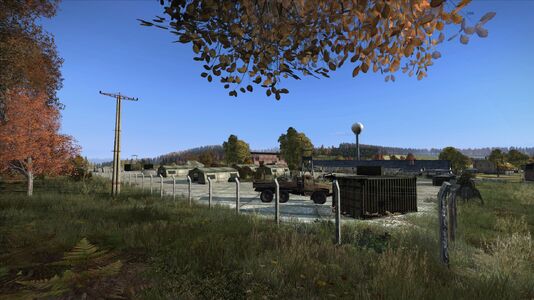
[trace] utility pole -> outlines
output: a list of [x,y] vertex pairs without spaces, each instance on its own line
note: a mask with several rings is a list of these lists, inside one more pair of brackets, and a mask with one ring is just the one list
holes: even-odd
[[120,193],[120,148],[121,114],[121,100],[138,101],[138,98],[135,98],[122,95],[119,93],[107,93],[100,91],[98,92],[102,95],[112,97],[116,99],[116,113],[115,128],[114,147],[113,154],[114,152],[113,161],[112,186],[111,194],[115,197]]

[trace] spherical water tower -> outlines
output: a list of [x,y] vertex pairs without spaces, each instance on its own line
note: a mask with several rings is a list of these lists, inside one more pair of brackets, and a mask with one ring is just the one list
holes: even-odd
[[360,155],[359,140],[359,136],[362,131],[364,127],[362,123],[358,122],[357,122],[352,125],[352,128],[351,128],[356,137],[357,158],[357,160],[360,160]]

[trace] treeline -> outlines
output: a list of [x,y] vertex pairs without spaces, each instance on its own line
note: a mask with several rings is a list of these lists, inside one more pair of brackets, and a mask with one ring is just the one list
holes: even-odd
[[484,148],[475,148],[459,149],[460,152],[470,157],[478,158],[482,158],[490,156],[493,150],[497,149],[503,152],[507,153],[513,150],[526,154],[530,156],[534,156],[534,147],[486,147]]
[[146,163],[161,164],[181,164],[185,163],[189,160],[195,160],[200,162],[207,166],[211,166],[218,163],[223,160],[224,156],[224,150],[222,145],[209,145],[207,146],[198,147],[182,151],[174,152],[166,154],[150,159],[145,159]]
[[[521,169],[525,164],[534,162],[534,156],[530,157],[526,154],[516,149],[511,149],[508,151],[503,151],[495,147],[486,157],[486,158],[495,165],[497,174],[501,173],[502,171],[515,170]],[[439,159],[450,160],[452,165],[452,168],[455,173],[460,172],[472,166],[474,161],[469,157],[454,147],[446,147],[439,155]]]
[[[342,143],[337,147],[326,147],[322,146],[314,149],[314,156],[322,158],[343,159],[351,159],[357,156],[357,149],[355,144],[351,143]],[[362,159],[371,159],[379,154],[388,154],[378,146],[368,145],[364,145],[360,144],[360,154]]]
[[[434,148],[427,149],[421,148],[411,148],[393,147],[373,145],[360,144],[360,149],[362,158],[369,159],[378,155],[405,155],[412,154],[416,156],[431,157],[438,157],[443,150],[444,149]],[[487,147],[483,148],[468,148],[464,149],[458,148],[457,150],[461,153],[469,157],[476,158],[484,158],[489,156],[493,150],[497,149],[507,153],[513,150],[523,153],[530,156],[534,156],[534,147]],[[317,155],[332,156],[340,158],[352,158],[356,156],[356,145],[353,143],[342,143],[337,147],[326,147],[322,146],[315,149],[314,154]]]
[[[152,158],[142,158],[137,161],[148,164],[181,164],[191,160],[196,160],[208,166],[222,164],[225,160],[225,152],[222,145],[209,145],[166,154]],[[375,159],[380,156],[385,155],[394,155],[403,156],[414,155],[416,158],[421,157],[433,157],[438,158],[440,153],[444,150],[436,148],[427,149],[392,147],[374,145],[360,144],[360,150],[362,159]],[[325,147],[323,146],[313,148],[313,157],[321,159],[353,159],[356,155],[356,145],[353,143],[342,143],[338,146]],[[489,157],[493,150],[497,149],[505,153],[507,153],[513,150],[530,156],[534,156],[534,147],[508,147],[490,148],[477,148],[457,149],[459,152],[468,157],[477,158]],[[258,151],[279,152],[279,148],[256,150]],[[107,165],[112,163],[105,163],[102,165]]]

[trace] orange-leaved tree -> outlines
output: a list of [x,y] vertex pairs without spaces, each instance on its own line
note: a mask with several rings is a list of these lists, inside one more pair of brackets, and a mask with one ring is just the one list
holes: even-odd
[[465,20],[462,13],[471,0],[446,1],[442,0],[278,0],[160,0],[165,16],[157,17],[151,21],[140,20],[142,26],[156,26],[177,35],[177,42],[191,45],[195,55],[193,59],[204,63],[201,76],[210,82],[221,81],[230,96],[237,97],[238,93],[253,92],[255,85],[265,89],[267,96],[274,95],[277,100],[289,92],[281,83],[286,78],[300,79],[305,76],[326,77],[344,65],[351,65],[353,77],[369,71],[384,74],[386,81],[395,81],[395,74],[398,70],[421,79],[427,76],[428,69],[441,55],[437,47],[444,41],[457,39],[465,45],[475,33],[482,38],[489,36],[485,24],[495,16],[494,12],[485,13],[475,24],[472,17]]
[[70,159],[79,152],[79,148],[74,142],[72,137],[60,133],[60,115],[57,107],[48,105],[46,93],[36,94],[30,93],[25,90],[10,91],[6,100],[5,112],[8,120],[0,123],[0,172],[16,172],[25,176],[28,182],[28,196],[33,195],[33,178],[37,175],[57,175],[68,171]]

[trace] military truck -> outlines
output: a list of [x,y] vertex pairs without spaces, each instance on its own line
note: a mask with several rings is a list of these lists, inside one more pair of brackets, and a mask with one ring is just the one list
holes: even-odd
[[[317,204],[325,204],[327,196],[332,195],[332,185],[330,182],[317,179],[308,174],[302,175],[291,177],[279,177],[278,180],[280,188],[280,203],[288,202],[290,194],[298,195],[309,196],[312,201]],[[276,185],[274,180],[264,180],[256,178],[253,182],[253,187],[256,191],[261,193],[260,198],[262,202],[270,202],[275,198]]]

